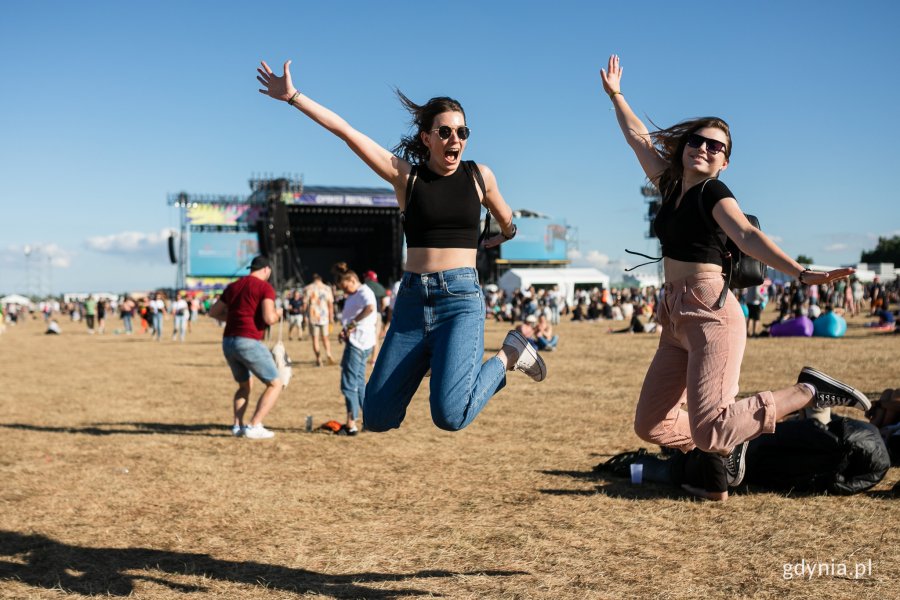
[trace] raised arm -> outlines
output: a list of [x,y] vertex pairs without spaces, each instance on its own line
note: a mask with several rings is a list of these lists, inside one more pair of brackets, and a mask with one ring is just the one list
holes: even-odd
[[256,79],[264,86],[258,91],[275,99],[287,102],[302,112],[314,121],[341,139],[379,176],[393,185],[397,189],[402,190],[410,171],[410,164],[397,157],[365,135],[353,128],[340,116],[301,93],[294,87],[290,72],[291,60],[284,62],[284,75],[280,77],[274,74],[265,61],[261,62],[262,67],[257,69],[259,74]]
[[666,162],[660,157],[652,143],[648,129],[634,113],[626,101],[621,91],[621,79],[623,70],[620,66],[618,55],[613,55],[609,58],[607,70],[601,69],[600,73],[604,89],[609,96],[615,109],[617,120],[628,144],[631,147],[649,180],[655,184],[667,166]]
[[748,221],[734,198],[723,198],[713,207],[712,216],[731,240],[736,244],[741,251],[786,274],[796,277],[802,284],[822,284],[849,276],[856,271],[852,268],[836,269],[828,272],[807,270],[799,263],[792,259],[761,231]]

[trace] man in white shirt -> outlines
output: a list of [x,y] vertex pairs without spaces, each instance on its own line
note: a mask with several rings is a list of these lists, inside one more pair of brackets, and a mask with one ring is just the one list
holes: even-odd
[[375,345],[376,339],[376,321],[378,317],[375,294],[368,286],[362,285],[357,275],[353,271],[347,270],[339,275],[338,284],[345,294],[345,299],[341,317],[343,328],[338,339],[346,344],[341,362],[341,391],[345,398],[347,411],[346,431],[348,435],[356,435],[359,431],[356,423],[365,395],[365,380],[367,360]]

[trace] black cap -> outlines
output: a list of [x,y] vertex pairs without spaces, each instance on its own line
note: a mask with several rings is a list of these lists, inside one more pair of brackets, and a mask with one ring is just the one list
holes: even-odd
[[270,264],[268,258],[260,255],[255,257],[250,264],[249,269],[251,272],[263,269],[263,268],[270,267]]

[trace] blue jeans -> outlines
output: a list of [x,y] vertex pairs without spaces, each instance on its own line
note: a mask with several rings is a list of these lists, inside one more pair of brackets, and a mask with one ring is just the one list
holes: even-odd
[[268,384],[277,379],[279,375],[277,367],[271,353],[262,342],[250,338],[240,337],[223,337],[222,346],[224,356],[232,372],[235,381],[241,383],[249,381],[251,372],[264,383]]
[[405,416],[408,405],[430,366],[430,401],[432,420],[438,428],[451,431],[462,429],[472,422],[493,395],[506,384],[505,364],[496,356],[483,363],[485,307],[484,297],[474,268],[460,268],[434,273],[420,274],[405,272],[402,278],[390,326],[367,386],[364,407],[366,430],[383,431],[399,427]]
[[173,341],[176,337],[180,337],[181,342],[185,341],[186,328],[187,322],[187,314],[180,315],[176,314],[174,318]]
[[362,350],[346,342],[341,362],[341,391],[345,398],[347,411],[353,420],[357,419],[364,402],[366,387],[365,377],[366,373],[366,363],[373,349]]
[[551,337],[553,338],[537,337],[537,346],[538,350],[543,350],[549,348],[554,348],[558,345],[559,335],[555,335]]
[[159,312],[152,314],[152,325],[154,332],[154,337],[158,340],[160,339],[162,330],[163,314]]
[[133,332],[133,326],[132,322],[133,318],[131,314],[126,313],[121,316],[124,322],[124,327],[125,333],[130,334]]

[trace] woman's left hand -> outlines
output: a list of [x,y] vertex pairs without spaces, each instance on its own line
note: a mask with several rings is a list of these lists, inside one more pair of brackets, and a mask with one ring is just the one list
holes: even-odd
[[854,268],[847,267],[825,272],[823,271],[805,271],[803,275],[801,283],[807,285],[818,285],[845,278],[856,272]]
[[258,74],[257,79],[265,87],[258,90],[259,92],[269,96],[278,100],[289,101],[296,90],[293,85],[290,70],[291,59],[284,63],[284,75],[280,77],[274,74],[265,61],[261,62],[262,68],[257,68]]

